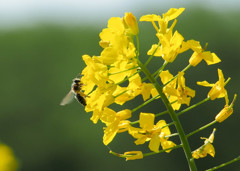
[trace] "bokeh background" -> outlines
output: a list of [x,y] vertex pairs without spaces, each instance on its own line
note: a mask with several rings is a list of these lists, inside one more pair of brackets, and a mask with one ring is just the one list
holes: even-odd
[[[102,51],[98,44],[99,40],[98,35],[107,24],[107,20],[112,16],[120,17],[124,16],[124,12],[131,12],[139,19],[141,15],[152,13],[161,14],[171,8],[186,7],[185,11],[178,19],[176,28],[186,39],[194,39],[200,41],[203,47],[208,42],[208,49],[214,52],[222,59],[222,63],[212,66],[207,66],[203,61],[198,67],[192,68],[186,73],[187,85],[197,91],[196,97],[191,101],[192,105],[205,97],[209,89],[197,86],[196,81],[208,80],[210,82],[218,81],[217,68],[222,68],[225,78],[232,77],[227,87],[231,101],[235,92],[239,95],[240,81],[239,77],[240,71],[240,11],[240,3],[236,0],[209,0],[193,1],[183,0],[155,1],[151,0],[145,1],[110,0],[94,1],[38,1],[25,0],[19,1],[11,0],[7,1],[0,1],[0,74],[1,86],[0,93],[1,97],[0,118],[0,141],[10,146],[13,150],[19,162],[19,171],[67,171],[90,170],[137,170],[141,171],[148,170],[189,170],[183,152],[180,148],[168,154],[159,154],[147,157],[142,160],[129,161],[110,155],[109,149],[102,144],[103,128],[101,123],[94,125],[89,119],[92,114],[86,114],[82,106],[75,102],[63,107],[59,105],[60,101],[69,91],[72,80],[85,66],[81,58],[82,54],[97,55]],[[232,159],[240,154],[240,138],[239,134],[240,126],[240,119],[239,100],[236,101],[234,113],[229,119],[220,124],[214,125],[217,129],[214,145],[216,150],[216,158],[209,157],[203,159],[195,160],[199,170],[204,170]],[[212,121],[217,113],[223,108],[225,101],[221,100],[211,101],[181,116],[181,119],[185,132],[190,132]],[[131,137],[126,134],[121,134],[108,146],[114,151],[121,153],[132,150],[142,150],[147,153],[147,145],[135,146]],[[146,52],[156,40],[154,30],[149,23],[140,23],[140,37],[142,60],[146,60]],[[203,142],[199,137],[208,137],[212,131],[213,127],[212,127],[189,138],[192,150],[198,148]],[[190,53],[177,58],[176,62],[167,66],[173,74],[185,67],[188,61]],[[141,111],[158,113],[165,110],[162,104],[153,103]],[[240,163],[238,162],[221,169],[235,171],[240,170]],[[133,103],[127,103],[124,108],[132,108],[143,101],[140,97]],[[151,71],[156,70],[162,63],[152,63]],[[163,116],[162,118],[170,122],[169,116]],[[176,137],[175,141],[180,142]]]

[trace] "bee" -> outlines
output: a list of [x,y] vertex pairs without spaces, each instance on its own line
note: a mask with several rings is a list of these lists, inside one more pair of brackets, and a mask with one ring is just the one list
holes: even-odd
[[70,103],[74,98],[75,97],[77,101],[83,105],[84,106],[86,106],[86,99],[84,99],[88,96],[83,93],[81,87],[82,89],[83,83],[81,82],[81,78],[75,78],[73,81],[70,92],[64,97],[60,104],[61,105],[65,105]]

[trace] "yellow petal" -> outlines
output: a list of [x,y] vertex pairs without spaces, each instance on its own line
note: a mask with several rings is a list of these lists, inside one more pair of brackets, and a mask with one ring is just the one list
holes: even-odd
[[150,150],[155,152],[159,152],[160,140],[159,134],[154,134],[149,143],[149,148]]
[[210,51],[207,51],[202,53],[203,57],[203,58],[206,62],[208,65],[216,64],[217,63],[218,63],[222,61],[217,57],[215,53],[211,53]]
[[[167,69],[166,71],[162,71],[159,75],[163,84],[165,84],[173,78],[173,76]],[[172,84],[175,82],[173,81],[170,83],[168,84]]]
[[161,20],[161,16],[153,14],[148,14],[150,15],[145,15],[140,18],[140,21],[148,21],[152,22],[153,21],[157,21]]
[[150,98],[151,90],[153,89],[153,85],[150,83],[143,83],[141,88],[142,92],[141,93],[144,101],[145,101]]
[[197,65],[202,61],[203,57],[202,58],[202,53],[200,53],[194,52],[191,57],[190,56],[189,62],[192,66],[196,66]]
[[143,155],[141,151],[130,151],[128,152],[124,152],[126,153],[122,154],[126,156],[126,161],[130,160],[141,159],[143,158]]
[[162,52],[160,48],[157,44],[153,44],[151,48],[147,53],[147,55],[151,55],[159,57],[162,56]]
[[233,108],[229,109],[229,106],[226,106],[216,115],[215,120],[221,123],[222,122],[228,118],[233,112]]
[[113,123],[107,127],[104,131],[103,141],[104,145],[108,145],[113,139],[116,135],[118,131],[118,122],[115,122]]
[[117,115],[118,119],[123,120],[130,118],[131,118],[131,111],[132,110],[127,109],[117,112],[116,117]]
[[209,143],[205,146],[204,151],[206,152],[213,157],[215,156],[215,151],[214,146],[210,143]]
[[202,82],[198,81],[197,84],[202,86],[209,87],[213,87],[215,84],[208,83],[207,81],[200,81]]
[[194,52],[201,53],[203,49],[202,48],[199,41],[191,40],[189,40],[186,42],[187,44]]
[[154,124],[155,115],[151,113],[140,113],[140,120],[139,118],[140,127],[147,130],[151,130],[153,128]]
[[[162,141],[161,144],[163,150],[166,149],[171,148],[177,145],[171,141],[164,140],[166,141]],[[168,150],[166,152],[168,153],[172,150]]]
[[167,18],[169,21],[174,19],[178,17],[185,9],[186,8],[180,8],[178,9],[174,8],[170,8],[172,9],[168,10],[168,12],[164,14],[163,13],[163,18]]

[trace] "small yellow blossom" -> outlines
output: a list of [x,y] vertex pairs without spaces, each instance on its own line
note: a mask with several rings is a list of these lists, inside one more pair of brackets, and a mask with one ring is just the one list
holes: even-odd
[[3,171],[16,171],[17,169],[17,165],[18,165],[16,160],[11,149],[6,145],[4,144],[0,144],[0,170]]
[[98,58],[95,56],[91,58],[89,55],[83,55],[82,57],[87,66],[86,66],[82,72],[83,78],[82,76],[81,81],[83,84],[82,90],[84,90],[85,94],[87,94],[91,92],[95,85],[97,85],[103,87],[106,85],[106,81],[108,80],[108,75],[107,66],[102,64],[103,63],[99,62]]
[[88,112],[93,111],[93,115],[91,118],[91,119],[95,124],[101,118],[102,112],[103,111],[105,107],[107,107],[114,102],[113,92],[115,91],[117,86],[115,85],[107,84],[106,87],[103,88],[99,87],[91,93],[87,99],[87,104],[85,108],[86,112]]
[[[162,17],[158,15],[153,14],[151,15],[145,15],[140,18],[140,21],[143,21],[152,22],[156,30],[161,33],[164,34],[166,33],[168,25],[168,22],[178,17],[185,9],[186,8],[181,8],[177,9],[175,8],[171,8],[169,11],[162,15],[164,16]],[[160,27],[160,29],[158,29],[154,22],[157,21]]]
[[203,145],[194,151],[193,150],[192,156],[196,159],[202,158],[207,156],[207,154],[211,155],[213,158],[215,155],[215,150],[213,145],[212,144],[214,139],[214,135],[216,130],[215,128],[212,133],[209,137],[208,139],[204,138],[201,139],[205,139],[204,144],[205,145]]
[[169,139],[164,137],[171,134],[171,133],[169,129],[166,125],[166,122],[163,120],[158,121],[156,125],[154,125],[154,121],[155,115],[150,113],[140,113],[140,117],[139,122],[141,128],[139,128],[129,127],[128,131],[133,137],[137,139],[135,142],[136,145],[143,144],[147,141],[151,141],[149,143],[149,148],[150,150],[155,152],[159,152],[159,146],[161,145],[163,149],[174,147],[176,145],[172,142],[167,140]]
[[186,42],[190,49],[191,48],[194,52],[189,60],[189,62],[192,66],[196,66],[198,64],[203,60],[205,60],[205,62],[209,65],[215,64],[221,62],[221,61],[217,56],[215,53],[211,53],[210,51],[206,51],[201,47],[200,42],[193,40],[189,40]]
[[143,155],[141,151],[128,151],[130,152],[126,152],[122,155],[126,156],[125,159],[126,157],[126,161],[131,160],[142,159],[143,157]]
[[[167,85],[163,88],[163,92],[168,96],[170,95],[169,99],[171,103],[172,102],[175,100],[177,100],[177,102],[173,104],[172,105],[174,110],[178,110],[180,108],[181,104],[185,104],[189,105],[190,103],[191,97],[194,97],[195,95],[195,91],[186,86],[185,83],[184,73],[183,72],[179,72],[178,74],[177,81],[177,88],[175,88],[176,86],[176,81],[174,81],[174,80]],[[160,75],[160,77],[163,83],[165,84],[173,78],[173,77],[167,70],[166,72],[162,72]],[[171,100],[170,98],[171,96]],[[174,97],[176,98],[173,98]]]
[[120,133],[128,130],[129,125],[130,121],[125,120],[131,117],[131,111],[127,109],[121,111],[117,113],[111,109],[105,108],[105,109],[102,115],[101,120],[105,123],[107,127],[104,131],[103,142],[106,146],[107,145],[111,142],[118,132]]
[[225,82],[223,81],[225,81],[224,76],[222,72],[222,70],[218,69],[218,73],[219,81],[218,80],[215,84],[211,84],[206,81],[198,82],[196,83],[199,85],[208,87],[212,87],[213,88],[209,91],[208,96],[211,100],[215,100],[217,98],[221,98],[226,96],[227,94],[227,92],[224,86]]

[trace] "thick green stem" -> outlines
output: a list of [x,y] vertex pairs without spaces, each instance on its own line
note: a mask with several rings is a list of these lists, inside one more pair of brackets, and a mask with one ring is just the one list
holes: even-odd
[[180,122],[178,117],[172,107],[166,96],[163,92],[161,87],[154,78],[148,70],[141,62],[142,61],[138,60],[138,64],[139,66],[148,78],[149,80],[154,86],[157,90],[163,101],[176,127],[177,131],[179,134],[180,139],[182,143],[182,144],[185,154],[187,160],[191,171],[195,171],[197,170],[194,159],[192,159],[192,156],[190,146],[188,142],[187,138],[185,134],[182,126]]

